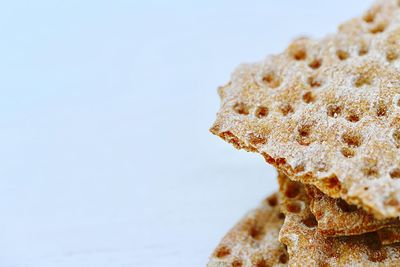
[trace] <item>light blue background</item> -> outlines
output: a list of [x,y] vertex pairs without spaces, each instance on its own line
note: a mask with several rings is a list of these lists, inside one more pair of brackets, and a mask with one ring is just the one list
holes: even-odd
[[273,169],[265,164],[261,157],[244,152],[238,152],[208,132],[220,103],[215,88],[225,83],[234,67],[240,63],[261,60],[266,54],[280,52],[294,37],[304,34],[319,37],[335,30],[338,23],[362,12],[372,2],[359,0],[321,1],[227,1],[220,1],[69,1],[1,1],[0,6],[0,209],[0,267],[95,266],[204,266],[209,254],[222,236],[247,210],[257,205],[262,198],[277,188]]

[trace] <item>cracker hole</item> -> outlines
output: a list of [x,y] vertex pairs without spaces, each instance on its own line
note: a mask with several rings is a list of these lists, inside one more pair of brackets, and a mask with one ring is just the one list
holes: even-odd
[[387,61],[391,62],[399,58],[397,57],[399,56],[398,53],[397,53],[393,50],[389,50],[388,52],[387,50],[386,57]]
[[400,147],[400,129],[396,129],[396,131],[395,129],[392,135],[394,141],[397,147]]
[[288,253],[282,253],[279,257],[279,261],[280,263],[285,264],[287,263],[289,258],[287,254]]
[[285,219],[285,214],[281,212],[278,214],[278,218],[282,220]]
[[298,61],[303,60],[305,60],[307,56],[307,51],[303,48],[298,47],[296,48],[295,48],[292,54],[294,59]]
[[265,260],[261,254],[255,254],[254,256],[253,254],[251,261],[252,261],[252,265],[256,267],[268,267],[266,260]]
[[355,115],[356,114],[352,114],[347,117],[346,118],[348,121],[353,122],[358,122],[360,120],[359,116]]
[[267,141],[267,139],[263,137],[262,136],[262,135],[256,133],[252,133],[252,132],[248,134],[248,139],[251,144],[257,146],[255,145],[265,144]]
[[336,54],[340,61],[341,60],[345,60],[349,58],[349,53],[343,50],[338,50],[337,49]]
[[267,200],[268,204],[272,207],[274,207],[278,204],[278,200],[276,195],[274,195],[267,198]]
[[336,204],[339,209],[344,212],[348,213],[353,212],[358,210],[357,206],[353,205],[349,205],[347,202],[342,199],[336,199]]
[[366,46],[361,46],[358,52],[359,57],[360,56],[363,56],[367,54],[368,54],[369,50],[368,49]]
[[320,59],[314,59],[314,60],[310,62],[308,66],[313,69],[317,69],[321,67],[322,63],[322,60]]
[[223,258],[229,255],[230,255],[231,251],[227,246],[222,246],[218,248],[215,253],[215,257],[219,258]]
[[296,138],[297,141],[300,145],[307,146],[311,143],[310,134],[311,136],[311,126],[309,125],[302,125],[297,129],[298,133],[298,135]]
[[262,107],[258,107],[255,112],[256,117],[259,118],[263,118],[267,116],[268,116],[269,112],[268,108],[266,107],[260,106]]
[[299,213],[301,211],[301,207],[300,203],[296,202],[291,203],[287,204],[287,207],[286,207],[288,211],[288,212],[295,213]]
[[331,117],[335,117],[335,118],[340,115],[342,110],[341,106],[335,104],[331,104],[327,106],[327,115]]
[[327,187],[331,189],[339,189],[341,186],[339,179],[334,175],[335,176],[332,176],[326,179],[325,180],[324,182]]
[[233,110],[237,113],[241,115],[248,115],[249,113],[249,106],[243,103],[237,103],[233,106]]
[[301,137],[306,137],[310,136],[311,132],[311,126],[309,125],[303,125],[298,128],[298,132]]
[[353,147],[359,147],[362,143],[362,139],[361,135],[355,132],[344,132],[346,133],[342,134],[342,141],[348,145],[348,146]]
[[347,147],[343,147],[341,150],[342,155],[347,158],[351,158],[355,156],[355,151],[352,149]]
[[312,228],[317,226],[318,224],[314,216],[312,215],[310,215],[310,216],[302,220],[302,223],[309,228]]
[[268,266],[265,260],[263,259],[260,260],[256,262],[256,267],[268,267]]
[[285,196],[289,198],[294,198],[299,195],[300,191],[300,188],[298,184],[296,183],[289,183],[286,188],[285,191]]
[[261,226],[256,224],[252,226],[249,230],[249,234],[253,239],[258,240],[259,240],[264,236],[265,232],[264,232],[262,227],[259,227]]
[[354,112],[350,112],[346,118],[349,122],[353,122],[354,123],[359,121],[360,119],[360,118],[358,114]]
[[315,100],[315,96],[311,93],[313,92],[306,92],[303,96],[303,98],[302,96],[304,102],[308,104],[314,102]]
[[286,116],[290,113],[293,113],[294,111],[293,107],[289,104],[287,103],[285,103],[281,105],[279,109],[280,109],[281,113],[285,116]]
[[372,23],[375,19],[375,13],[370,11],[371,12],[368,12],[364,15],[363,20],[367,23]]
[[396,179],[400,178],[400,168],[396,168],[394,169],[390,172],[391,179],[392,178]]
[[248,138],[250,143],[255,146],[262,144],[265,144],[267,141],[267,139],[263,137],[253,133],[250,133]]
[[365,73],[363,74],[359,74],[361,75],[357,76],[354,82],[354,84],[357,88],[361,87],[365,85],[370,85],[372,81],[372,77],[369,75]]
[[387,107],[384,103],[380,102],[379,102],[377,107],[376,114],[379,117],[386,116],[387,112]]
[[238,259],[235,259],[231,264],[232,267],[242,267],[243,265],[243,264],[242,260]]
[[375,34],[381,33],[385,31],[386,27],[386,24],[382,23],[379,24],[374,27],[370,29],[370,33]]
[[307,80],[308,84],[312,87],[314,88],[315,87],[319,87],[321,86],[321,82],[319,80],[314,77],[309,77]]
[[268,86],[272,88],[276,88],[280,86],[281,82],[279,78],[274,74],[276,73],[268,73],[264,75],[263,80]]

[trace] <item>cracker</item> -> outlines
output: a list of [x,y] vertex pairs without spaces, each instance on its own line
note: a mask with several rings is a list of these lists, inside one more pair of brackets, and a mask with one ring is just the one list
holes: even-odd
[[[380,243],[378,233],[374,232],[356,236],[336,237],[325,237],[319,234],[317,230],[317,222],[310,209],[308,197],[303,184],[289,180],[285,175],[279,175],[279,179],[282,202],[282,210],[286,215],[285,220],[279,235],[279,240],[287,246],[289,257],[289,266],[400,266],[400,245],[396,244],[384,246]],[[285,192],[288,187],[292,187],[297,188],[296,194],[292,194],[288,196]]]
[[[356,207],[356,206],[347,204],[344,200],[332,198],[324,194],[319,190],[316,187],[308,185],[306,188],[310,203],[310,209],[316,218],[318,225],[318,232],[326,236],[357,235],[378,230],[382,228],[397,226],[400,226],[400,220],[396,219],[389,219],[379,220],[362,209]],[[396,240],[397,243],[400,240]]]
[[280,201],[277,194],[274,194],[269,197],[257,208],[249,213],[235,226],[227,233],[213,253],[207,266],[210,267],[239,267],[256,266],[260,267],[265,266],[287,266],[288,257],[286,249],[278,240],[279,231],[282,225],[284,217],[280,210]]
[[380,219],[400,216],[400,98],[400,8],[397,0],[380,0],[365,14],[340,26],[338,32],[319,41],[304,38],[294,41],[283,53],[267,57],[264,61],[253,64],[242,65],[232,74],[230,82],[219,89],[221,100],[221,107],[211,131],[237,147],[262,154],[267,161],[286,173],[293,179],[309,184],[313,184],[326,194],[335,198],[343,198],[346,202],[360,206]]

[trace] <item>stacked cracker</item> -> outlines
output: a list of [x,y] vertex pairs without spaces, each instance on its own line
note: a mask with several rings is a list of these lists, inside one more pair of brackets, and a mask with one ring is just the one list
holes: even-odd
[[380,0],[362,16],[341,25],[337,33],[318,41],[303,38],[295,41],[281,54],[268,57],[262,62],[240,66],[233,74],[229,83],[219,89],[221,107],[211,131],[236,147],[261,154],[267,162],[275,166],[279,173],[280,192],[270,197],[258,208],[249,214],[227,234],[210,259],[209,266],[255,266],[259,267],[275,265],[304,266],[400,266],[400,198],[400,0]]

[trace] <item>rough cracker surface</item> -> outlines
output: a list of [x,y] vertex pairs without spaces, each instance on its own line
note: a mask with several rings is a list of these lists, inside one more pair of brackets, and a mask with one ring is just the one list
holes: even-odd
[[258,63],[239,66],[232,75],[229,83],[219,89],[221,100],[221,107],[211,131],[237,147],[262,154],[267,161],[296,180],[317,186],[320,190],[332,197],[345,199],[349,203],[355,204],[374,214],[378,218],[398,217],[400,213],[400,29],[400,3],[396,0],[380,0],[366,13],[341,25],[337,33],[320,40],[300,39],[293,42],[283,53],[269,57]]
[[[357,235],[378,230],[382,228],[397,226],[400,226],[400,220],[396,219],[390,219],[378,220],[373,215],[368,213],[362,209],[356,207],[356,206],[347,204],[344,200],[332,198],[324,194],[314,186],[307,185],[306,190],[309,197],[311,211],[314,215],[318,223],[318,232],[325,236],[336,236]],[[398,242],[399,240],[393,240],[394,242]]]
[[215,250],[209,260],[208,267],[244,267],[287,266],[288,257],[285,246],[281,244],[278,240],[279,231],[282,225],[284,217],[280,210],[280,201],[276,193],[269,197],[257,208],[249,213],[233,228],[229,231]]
[[[309,209],[309,200],[303,184],[289,180],[285,175],[279,175],[280,190],[282,202],[282,211],[287,215],[279,235],[279,240],[287,246],[289,257],[289,266],[400,266],[400,246],[396,244],[384,246],[380,243],[378,235],[376,232],[356,236],[342,237],[325,237],[319,234],[317,230],[317,222],[314,216]],[[287,196],[285,192],[288,186],[294,186],[299,188],[298,193]]]

